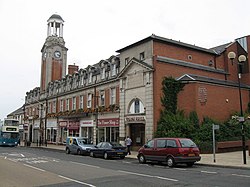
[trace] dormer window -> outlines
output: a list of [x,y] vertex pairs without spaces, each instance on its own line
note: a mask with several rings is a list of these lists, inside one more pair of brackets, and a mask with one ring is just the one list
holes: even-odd
[[102,68],[102,70],[101,79],[105,79],[105,68]]
[[145,53],[143,52],[141,52],[139,56],[139,58],[141,61],[145,59]]
[[89,74],[89,78],[88,81],[89,79],[88,83],[92,83],[92,72],[90,72]]
[[115,76],[116,74],[116,64],[111,64],[111,76]]

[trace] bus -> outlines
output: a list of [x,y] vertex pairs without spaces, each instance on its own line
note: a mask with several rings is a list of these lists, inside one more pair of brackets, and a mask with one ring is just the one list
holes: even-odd
[[18,145],[20,140],[19,129],[19,121],[14,119],[5,119],[4,124],[4,125],[0,127],[0,146],[16,146]]

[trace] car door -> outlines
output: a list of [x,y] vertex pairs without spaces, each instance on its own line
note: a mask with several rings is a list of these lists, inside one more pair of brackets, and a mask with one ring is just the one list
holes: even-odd
[[77,153],[78,144],[75,138],[73,139],[72,148],[72,153],[75,153],[73,154]]
[[164,162],[162,161],[166,161],[166,156],[167,158],[166,152],[167,144],[167,140],[165,139],[157,139],[155,143],[155,148],[153,152],[153,156],[152,156],[154,160]]
[[95,155],[98,156],[102,156],[102,148],[103,142],[100,142],[100,143],[96,145],[97,150],[96,148],[95,150]]
[[175,139],[168,139],[167,142],[166,155],[170,155],[174,157],[175,157],[179,154],[178,153],[179,148],[178,150],[178,145]]
[[154,143],[155,141],[153,140],[148,141],[144,146],[143,153],[143,156],[144,154],[146,160],[153,160],[154,156]]

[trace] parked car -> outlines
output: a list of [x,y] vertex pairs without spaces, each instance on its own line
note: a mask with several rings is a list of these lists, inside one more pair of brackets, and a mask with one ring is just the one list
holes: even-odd
[[67,137],[66,142],[66,153],[68,154],[73,153],[71,154],[85,155],[89,155],[89,152],[91,148],[94,148],[94,146],[88,138],[80,137]]
[[177,164],[180,163],[184,163],[188,165],[186,166],[193,166],[193,164],[201,159],[200,154],[199,148],[196,145],[191,139],[185,138],[156,138],[149,141],[142,147],[138,150],[138,154],[137,157],[139,161],[139,163],[144,163],[147,161],[151,161],[166,162],[169,167],[173,167]]
[[94,147],[96,148],[91,149],[90,152],[90,156],[93,157],[104,157],[102,158],[106,159],[114,157],[118,157],[122,159],[124,159],[127,154],[127,152],[126,147],[116,142],[101,142]]

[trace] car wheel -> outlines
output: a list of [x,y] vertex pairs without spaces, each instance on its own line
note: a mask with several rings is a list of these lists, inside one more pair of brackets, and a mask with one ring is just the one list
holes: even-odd
[[104,159],[108,159],[109,157],[107,152],[105,152],[104,155]]
[[119,157],[122,159],[123,159],[126,157],[124,156]]
[[90,157],[95,157],[94,153],[91,151],[90,153]]
[[66,148],[66,153],[69,154],[70,154],[70,152],[69,148]]
[[174,167],[175,166],[175,162],[173,157],[169,156],[167,159],[167,165],[170,167]]
[[194,164],[194,162],[190,162],[186,163],[188,167],[192,167]]
[[81,155],[81,152],[79,148],[77,151],[77,155]]
[[142,163],[146,163],[146,159],[145,159],[144,155],[140,154],[138,157],[139,163],[144,164]]

